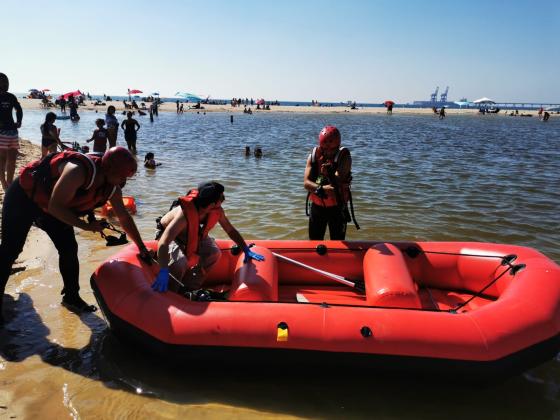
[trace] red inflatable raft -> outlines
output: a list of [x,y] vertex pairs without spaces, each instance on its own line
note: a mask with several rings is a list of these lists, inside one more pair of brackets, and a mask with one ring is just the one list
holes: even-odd
[[560,266],[535,250],[523,247],[480,243],[442,243],[434,242],[402,243],[319,241],[256,241],[255,251],[265,256],[265,261],[245,264],[231,241],[218,241],[223,256],[209,274],[204,287],[216,290],[229,290],[227,301],[194,302],[174,292],[156,293],[150,288],[158,269],[138,260],[136,246],[127,246],[100,266],[92,276],[91,284],[99,304],[113,329],[157,351],[170,353],[196,349],[206,351],[218,349],[248,352],[257,349],[283,355],[293,354],[332,358],[335,363],[343,359],[359,359],[373,365],[377,362],[403,366],[416,365],[430,369],[456,367],[489,372],[519,371],[553,357],[560,350]]
[[[137,211],[136,204],[134,197],[130,196],[123,196],[123,202],[125,207],[131,215],[132,214],[136,214]],[[102,207],[101,208],[101,212],[102,216],[108,216],[113,210],[112,205],[108,202]]]

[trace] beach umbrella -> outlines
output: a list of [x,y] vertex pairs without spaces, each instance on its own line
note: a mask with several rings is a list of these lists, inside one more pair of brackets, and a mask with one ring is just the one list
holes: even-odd
[[76,90],[76,91],[66,93],[60,96],[59,99],[63,99],[67,100],[70,96],[75,97],[75,98],[83,95],[83,94],[80,90]]
[[159,96],[159,93],[157,92],[152,92],[151,95],[154,96]]
[[468,106],[469,104],[469,102],[467,101],[455,101],[454,103],[460,107],[461,109],[464,106]]
[[176,92],[176,93],[174,96],[175,98],[189,100],[187,101],[196,102],[204,100],[200,97],[191,93],[183,92]]
[[257,105],[265,105],[265,101],[262,97],[260,100],[259,98],[256,102]]
[[495,101],[492,100],[486,97],[485,97],[478,99],[472,102],[475,104],[495,104]]
[[48,92],[51,90],[47,88],[44,89],[41,89],[42,92]]
[[546,111],[560,111],[560,106],[550,106],[552,107],[548,107],[547,106]]
[[134,94],[144,93],[140,90],[136,89],[128,89],[128,93],[129,95]]
[[387,107],[392,106],[396,103],[394,101],[390,100],[386,100],[384,103],[384,105]]
[[29,89],[29,92],[39,92],[39,90],[37,89],[32,88],[34,89]]

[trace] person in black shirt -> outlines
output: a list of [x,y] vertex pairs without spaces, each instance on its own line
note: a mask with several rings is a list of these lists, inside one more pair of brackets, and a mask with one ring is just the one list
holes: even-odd
[[[23,115],[22,108],[14,95],[8,92],[9,86],[9,78],[4,74],[0,72],[0,181],[5,192],[12,182],[15,170],[15,166],[17,154],[19,147],[19,137],[18,130],[21,126]],[[16,120],[14,123],[13,114],[14,109],[16,112]]]

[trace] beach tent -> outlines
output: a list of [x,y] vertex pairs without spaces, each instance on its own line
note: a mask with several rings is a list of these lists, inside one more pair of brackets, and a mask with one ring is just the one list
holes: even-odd
[[83,94],[80,90],[76,90],[76,91],[66,93],[60,96],[58,99],[63,99],[67,100],[70,96],[75,97],[75,98],[83,95]]
[[191,93],[183,92],[175,92],[177,93],[173,96],[178,99],[183,99],[192,102],[198,102],[203,100],[202,98],[198,96]]
[[464,106],[467,106],[471,103],[467,101],[455,101],[454,103],[457,105],[461,108]]
[[472,102],[475,104],[495,104],[495,101],[492,100],[488,98],[485,97],[478,99]]

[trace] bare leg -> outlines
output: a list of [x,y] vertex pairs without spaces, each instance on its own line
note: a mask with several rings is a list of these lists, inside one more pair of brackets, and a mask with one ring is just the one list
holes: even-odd
[[42,145],[41,150],[42,157],[45,157],[49,152],[47,148],[43,146]]
[[8,184],[6,178],[6,168],[7,150],[0,150],[0,181],[2,185],[4,191],[6,191],[8,187]]
[[8,186],[12,183],[14,176],[16,164],[16,160],[18,151],[17,149],[9,149],[6,164],[6,179]]

